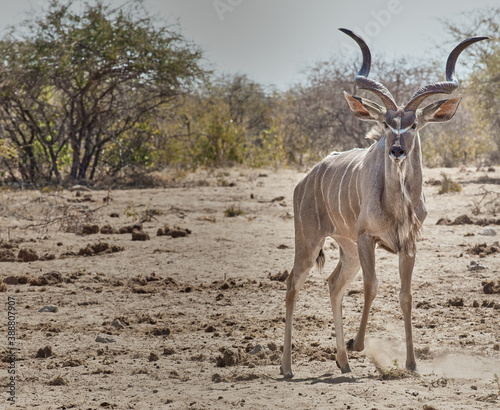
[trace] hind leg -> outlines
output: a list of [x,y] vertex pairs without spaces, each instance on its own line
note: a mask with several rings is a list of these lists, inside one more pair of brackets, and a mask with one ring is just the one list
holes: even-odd
[[328,279],[329,288],[335,328],[337,349],[337,364],[343,373],[350,372],[350,367],[348,361],[346,347],[344,340],[342,317],[342,301],[344,293],[347,287],[352,281],[359,270],[360,265],[358,255],[357,247],[354,242],[347,240],[337,240],[340,248],[340,259],[338,264],[334,271]]
[[322,247],[323,242],[312,249],[307,249],[296,247],[295,259],[293,268],[287,280],[286,306],[285,327],[285,332],[283,354],[280,369],[285,378],[292,378],[293,376],[291,365],[291,351],[292,339],[293,317],[298,293],[305,281],[309,272],[313,265]]

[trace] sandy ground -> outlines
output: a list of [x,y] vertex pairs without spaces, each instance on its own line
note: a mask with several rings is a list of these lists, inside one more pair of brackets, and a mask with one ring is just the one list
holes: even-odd
[[[479,201],[485,191],[500,192],[500,172],[470,169],[444,171],[463,186],[463,192],[437,195],[439,187],[433,184],[443,170],[425,169],[425,189],[429,210],[414,272],[414,336],[420,375],[404,373],[404,333],[399,301],[398,257],[377,250],[379,289],[369,322],[366,350],[350,354],[351,373],[343,376],[335,364],[335,335],[326,281],[337,261],[338,251],[333,242],[327,240],[325,273],[313,270],[299,296],[295,318],[292,380],[284,380],[279,371],[284,329],[285,283],[276,279],[293,264],[292,191],[304,174],[296,171],[234,170],[192,174],[181,186],[171,188],[80,192],[0,191],[1,256],[0,277],[8,282],[0,296],[5,314],[0,326],[1,348],[0,408],[8,408],[10,355],[7,324],[8,306],[15,310],[15,407],[26,409],[169,409],[241,408],[410,409],[491,409],[500,407],[500,337],[500,293],[484,293],[485,280],[500,280],[497,237],[479,235],[485,228],[500,228],[494,225],[436,225],[440,218],[454,219],[463,214],[473,217],[473,203]],[[344,324],[347,340],[356,334],[362,305],[362,282],[359,274],[344,298]],[[140,221],[151,240],[132,242],[132,234],[100,233],[81,235],[86,223],[117,229]],[[481,201],[479,218],[492,218],[496,195],[492,192]],[[484,255],[470,254],[471,246],[486,243]],[[224,215],[229,208],[245,212],[232,218]],[[167,223],[171,228],[164,237],[155,235]],[[488,268],[481,270],[468,270],[474,261]],[[39,312],[48,304],[58,307],[56,312]],[[36,259],[29,249],[42,259],[22,262],[17,257]]]

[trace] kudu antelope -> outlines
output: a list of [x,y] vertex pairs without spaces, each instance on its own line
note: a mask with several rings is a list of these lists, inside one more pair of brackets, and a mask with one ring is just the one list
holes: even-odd
[[[381,99],[383,106],[367,99],[344,94],[350,109],[357,118],[379,124],[366,136],[376,140],[368,149],[356,149],[340,153],[334,152],[317,164],[312,170],[295,188],[293,198],[295,233],[295,256],[293,268],[287,281],[285,334],[281,371],[285,378],[293,377],[291,364],[292,324],[297,295],[314,263],[321,268],[324,263],[323,245],[328,235],[338,243],[340,254],[339,262],[328,280],[337,343],[337,363],[343,374],[350,371],[346,348],[357,351],[363,351],[367,321],[372,302],[377,292],[377,279],[375,271],[375,245],[399,256],[399,270],[401,282],[400,305],[403,313],[406,341],[406,369],[414,371],[416,367],[413,345],[411,317],[412,301],[411,282],[416,250],[416,242],[427,213],[423,191],[422,160],[418,131],[428,123],[448,121],[453,117],[461,100],[461,96],[435,102],[419,109],[423,101],[430,96],[439,93],[451,94],[458,86],[455,71],[456,59],[467,46],[489,37],[475,37],[464,40],[449,55],[446,67],[446,81],[427,85],[419,89],[405,106],[398,106],[388,89],[380,83],[368,78],[371,61],[370,51],[364,40],[350,30],[339,29],[357,42],[362,51],[363,63],[354,81],[358,88],[369,90]],[[344,292],[361,267],[363,273],[364,303],[359,330],[355,339],[345,344],[342,320],[342,300]]]

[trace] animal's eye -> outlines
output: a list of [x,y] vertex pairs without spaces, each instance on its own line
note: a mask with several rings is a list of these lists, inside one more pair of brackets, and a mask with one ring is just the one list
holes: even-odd
[[414,123],[413,124],[411,127],[412,129],[416,129],[417,125],[418,124]]
[[385,122],[383,122],[384,127],[385,129],[389,128],[388,124]]

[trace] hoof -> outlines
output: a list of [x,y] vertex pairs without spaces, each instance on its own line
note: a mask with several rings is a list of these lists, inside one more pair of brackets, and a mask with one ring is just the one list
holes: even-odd
[[359,352],[364,350],[364,345],[359,349],[360,348],[355,348],[355,341],[354,339],[350,339],[346,344],[346,349],[350,351],[357,351]]
[[406,363],[406,369],[409,371],[418,373],[416,363],[414,362],[409,362],[411,363]]
[[343,369],[340,365],[338,361],[336,361],[337,367],[339,367],[341,371],[341,373],[345,374],[346,373],[350,373],[351,371],[349,364],[347,363],[345,367]]
[[293,378],[294,375],[293,375],[292,371],[289,371],[285,373],[282,366],[280,366],[280,372],[284,377],[284,379],[289,379]]

